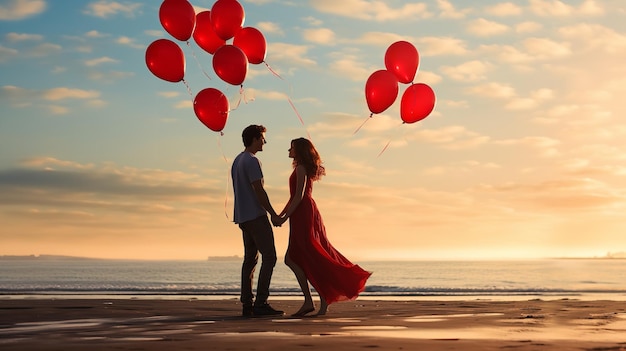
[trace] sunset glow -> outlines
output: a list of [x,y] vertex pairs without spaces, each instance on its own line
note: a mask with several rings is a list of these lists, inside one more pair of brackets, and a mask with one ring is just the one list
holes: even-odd
[[[288,201],[288,177],[292,170],[287,151],[293,138],[310,137],[320,152],[328,175],[314,185],[313,195],[324,217],[329,238],[338,249],[353,259],[475,259],[602,256],[626,251],[626,105],[622,99],[626,96],[626,3],[613,0],[527,0],[519,2],[426,0],[421,2],[348,0],[281,1],[240,0],[246,12],[245,25],[260,29],[268,42],[265,63],[251,64],[242,88],[222,82],[213,71],[210,56],[191,40],[187,43],[174,40],[159,23],[159,1],[89,1],[9,0],[0,6],[0,255],[46,254],[131,259],[205,259],[209,256],[242,255],[241,233],[232,220],[232,187],[227,176],[231,161],[243,148],[240,131],[249,124],[265,124],[268,143],[258,155],[263,164],[266,189],[277,211]],[[385,49],[399,39],[413,43],[421,57],[415,81],[430,85],[438,98],[434,111],[426,119],[405,125],[400,118],[400,98],[385,112],[370,116],[363,90],[369,74],[384,67]],[[185,82],[173,83],[156,78],[145,66],[146,46],[160,37],[179,43],[186,57]],[[206,128],[193,113],[192,97],[207,86],[221,89],[230,101],[231,109],[223,135]],[[288,225],[275,229],[276,246],[281,257],[287,245]],[[214,0],[190,0],[197,13],[211,8]],[[401,95],[409,84],[400,84]]]

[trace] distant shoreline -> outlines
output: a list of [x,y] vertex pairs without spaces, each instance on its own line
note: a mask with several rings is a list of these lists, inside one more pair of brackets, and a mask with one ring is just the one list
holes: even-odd
[[[43,261],[83,260],[118,261],[204,261],[200,259],[142,259],[120,258],[103,258],[87,257],[60,255],[49,255],[45,254],[37,255],[0,255],[0,261],[22,260]],[[493,258],[479,259],[422,259],[416,258],[415,261],[512,261],[535,260],[622,260],[626,259],[626,254],[621,254],[599,257],[555,257],[531,258],[491,259]],[[243,258],[234,254],[230,256],[210,256],[205,260],[210,261],[229,261],[240,260]],[[370,260],[361,260],[365,261],[412,261],[409,260],[375,259]]]

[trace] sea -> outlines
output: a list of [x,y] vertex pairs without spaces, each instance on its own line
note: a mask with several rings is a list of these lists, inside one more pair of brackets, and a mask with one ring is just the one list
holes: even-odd
[[[532,260],[486,260],[456,261],[452,260],[380,261],[355,262],[366,270],[373,272],[360,299],[459,299],[476,298],[499,299],[560,298],[626,300],[626,259],[536,259]],[[236,298],[239,294],[241,258],[220,258],[192,261],[154,261],[69,258],[57,259],[25,257],[27,258],[0,259],[0,299],[27,298],[141,298],[188,299]],[[301,294],[294,275],[280,260],[275,268],[270,291],[272,297],[301,298]]]

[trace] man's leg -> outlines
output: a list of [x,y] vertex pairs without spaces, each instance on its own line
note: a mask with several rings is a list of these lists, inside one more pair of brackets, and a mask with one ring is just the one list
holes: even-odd
[[241,271],[241,293],[240,300],[244,307],[244,310],[252,307],[254,296],[252,288],[254,273],[258,258],[257,246],[253,237],[254,227],[248,222],[244,222],[239,225],[242,231],[243,242],[244,246],[244,258]]
[[261,254],[262,258],[262,262],[258,278],[257,295],[255,305],[260,306],[266,304],[269,296],[269,292],[270,284],[273,272],[277,259],[272,226],[267,216],[263,216],[254,220],[254,233],[253,235],[256,243],[256,247]]

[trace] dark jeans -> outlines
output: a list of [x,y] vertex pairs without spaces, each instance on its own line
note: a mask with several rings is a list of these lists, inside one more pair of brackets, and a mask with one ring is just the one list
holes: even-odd
[[259,274],[257,288],[257,295],[255,305],[261,305],[267,302],[269,295],[269,288],[273,270],[277,260],[273,231],[271,224],[267,216],[262,216],[252,220],[238,224],[242,231],[244,247],[244,260],[242,265],[241,278],[241,294],[240,301],[245,305],[253,305],[254,295],[252,289],[252,284],[254,273],[258,259],[258,252],[262,257],[262,262]]

